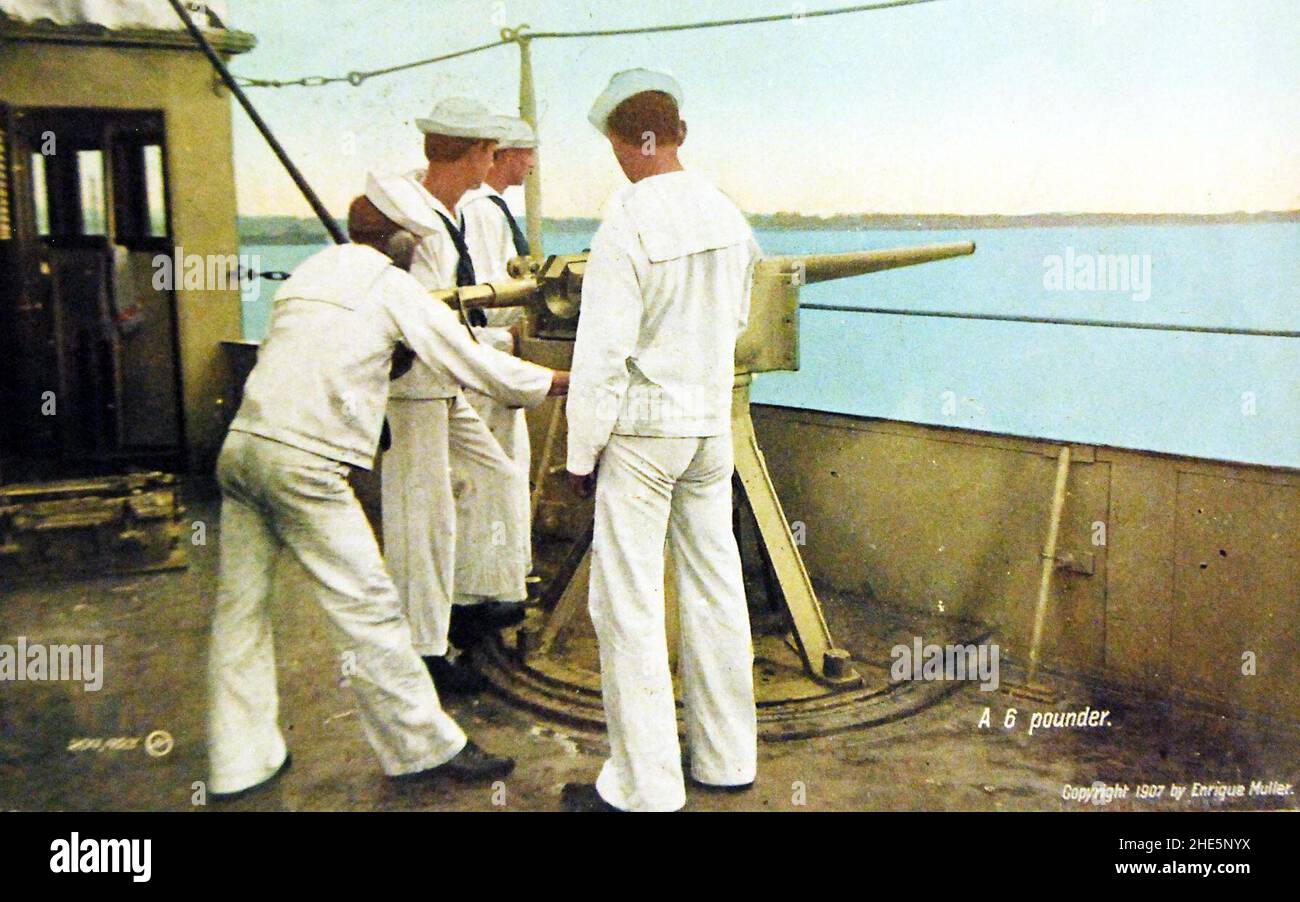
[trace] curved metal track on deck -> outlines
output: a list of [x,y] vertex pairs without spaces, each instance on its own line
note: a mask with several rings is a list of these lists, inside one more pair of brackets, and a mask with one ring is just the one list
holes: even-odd
[[[962,681],[907,682],[877,683],[858,688],[837,690],[830,689],[811,697],[761,700],[758,704],[758,726],[760,739],[771,742],[802,739],[879,726],[914,716],[942,702],[966,686]],[[498,637],[479,646],[472,655],[476,668],[500,695],[538,715],[573,727],[604,730],[604,711],[596,674],[562,664],[548,674],[521,661],[505,639]],[[961,643],[979,644],[988,640],[989,634],[984,632]]]

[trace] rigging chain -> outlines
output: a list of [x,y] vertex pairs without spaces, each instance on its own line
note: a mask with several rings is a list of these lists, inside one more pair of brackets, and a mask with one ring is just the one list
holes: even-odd
[[786,21],[798,22],[809,19],[902,7],[937,2],[941,0],[887,0],[880,2],[821,10],[804,10],[797,8],[795,12],[754,17],[618,29],[578,31],[559,31],[526,33],[527,24],[516,29],[502,28],[501,39],[451,53],[372,70],[354,70],[339,76],[309,76],[289,80],[242,77],[236,79],[241,86],[274,88],[289,87],[316,87],[345,82],[356,88],[372,77],[382,76],[425,66],[510,44],[539,39],[557,39],[616,36],[670,32]]

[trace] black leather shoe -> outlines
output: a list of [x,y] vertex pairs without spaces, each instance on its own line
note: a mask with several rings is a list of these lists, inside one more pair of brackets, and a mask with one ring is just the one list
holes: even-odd
[[433,680],[437,691],[440,697],[452,697],[476,694],[486,689],[488,685],[487,681],[478,673],[467,665],[453,663],[442,656],[426,656],[423,660]]
[[478,605],[452,605],[448,631],[448,639],[451,645],[462,650],[470,650],[481,642],[487,632],[481,624],[475,611]]
[[478,616],[479,622],[488,628],[496,630],[507,628],[521,623],[526,615],[526,608],[524,603],[515,601],[501,601],[493,600],[474,606]]
[[563,787],[561,797],[561,804],[564,811],[576,813],[622,813],[622,810],[605,801],[599,794],[594,784],[567,783]]
[[500,778],[506,776],[512,772],[515,766],[515,760],[509,757],[493,755],[484,751],[472,741],[467,741],[463,749],[453,758],[441,765],[418,772],[390,777],[393,781],[402,784],[447,779],[465,782],[470,782]]
[[686,777],[686,781],[693,787],[707,792],[731,794],[739,794],[750,790],[755,786],[753,781],[744,784],[724,785],[705,783],[696,779],[687,772]]
[[270,788],[291,768],[292,762],[291,754],[286,753],[286,757],[280,766],[271,776],[260,782],[244,789],[228,793],[209,792],[208,797],[210,801],[225,803],[238,800],[262,793]]
[[525,605],[520,602],[487,601],[471,605],[453,605],[448,634],[450,643],[463,650],[472,648],[481,642],[485,636],[505,628],[521,623],[526,615]]

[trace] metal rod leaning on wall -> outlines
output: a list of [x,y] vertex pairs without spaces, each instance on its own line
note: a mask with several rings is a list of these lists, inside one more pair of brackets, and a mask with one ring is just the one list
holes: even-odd
[[179,0],[169,0],[170,4],[200,47],[226,86],[233,94],[260,132],[326,229],[336,244],[347,244],[348,239],[338,224],[329,213],[247,97],[217,52],[190,17]]
[[1026,681],[1026,690],[1035,691],[1041,641],[1045,623],[1047,609],[1056,567],[1056,551],[1066,495],[1071,456],[1070,445],[1065,445],[1060,450],[1049,519],[1046,541],[1042,554],[1039,590],[1037,597]]

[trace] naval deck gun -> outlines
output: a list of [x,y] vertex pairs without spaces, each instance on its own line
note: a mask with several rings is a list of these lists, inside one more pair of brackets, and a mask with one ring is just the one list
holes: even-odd
[[[737,341],[732,420],[737,483],[758,527],[758,545],[786,613],[806,676],[826,689],[857,689],[863,682],[848,653],[835,644],[759,447],[750,413],[750,388],[754,374],[799,369],[799,299],[802,286],[973,254],[973,241],[859,252],[765,257],[755,266],[748,326]],[[530,314],[523,355],[551,367],[568,367],[578,322],[587,254],[513,258],[508,266],[513,279],[433,292],[432,296],[465,313],[470,308],[526,307]],[[513,662],[561,684],[572,675],[572,668],[547,661],[561,633],[585,606],[590,567],[591,528],[585,527],[544,597],[542,619],[528,622],[516,633]],[[548,476],[563,468],[550,466],[562,404],[555,403],[534,479],[539,490]],[[667,603],[672,610],[672,578],[666,580]]]
[[[737,370],[738,374],[798,369],[797,308],[801,286],[974,254],[975,243],[967,241],[858,252],[763,257],[755,267],[749,324],[737,342]],[[571,340],[575,337],[588,253],[542,257],[514,257],[507,265],[512,279],[432,292],[432,296],[460,309],[526,307],[533,316],[531,334],[543,338]]]

